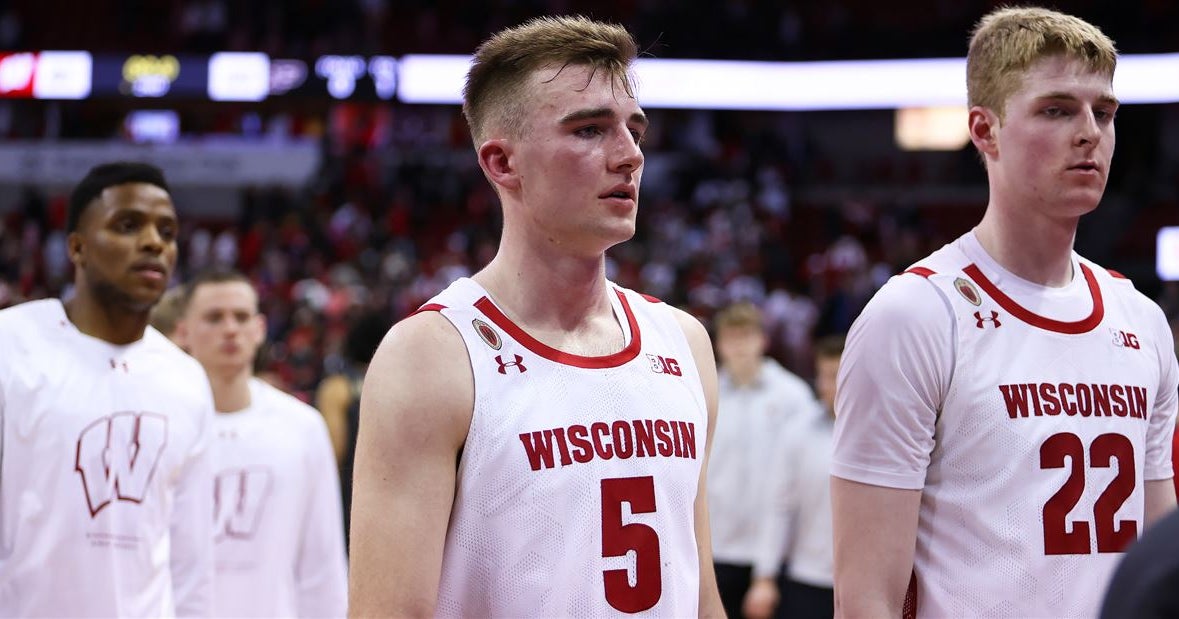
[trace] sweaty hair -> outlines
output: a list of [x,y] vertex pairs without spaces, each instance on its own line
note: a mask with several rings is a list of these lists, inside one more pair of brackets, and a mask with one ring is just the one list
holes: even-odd
[[967,85],[969,105],[990,108],[1003,118],[1007,99],[1021,87],[1023,75],[1032,64],[1045,57],[1060,55],[1080,60],[1092,71],[1108,75],[1112,80],[1117,60],[1117,52],[1113,42],[1096,27],[1076,17],[1047,9],[1031,7],[1009,7],[996,10],[983,17],[976,26],[971,38],[967,59]]
[[71,233],[75,231],[82,216],[91,203],[107,188],[129,183],[143,183],[153,185],[171,193],[162,170],[153,165],[139,162],[113,162],[94,166],[76,186],[71,194],[68,208],[66,233]]
[[187,311],[195,292],[201,285],[238,282],[246,283],[254,290],[252,282],[242,273],[236,270],[222,267],[214,267],[200,272],[184,285],[182,299],[180,303],[180,315],[184,315]]
[[493,35],[477,48],[465,83],[463,110],[477,149],[491,131],[503,131],[509,137],[520,136],[523,131],[529,78],[534,71],[550,66],[560,70],[570,65],[586,65],[594,71],[603,70],[621,82],[627,93],[633,96],[631,80],[627,72],[637,53],[636,41],[626,29],[618,25],[594,21],[581,16],[537,17],[521,25],[503,30]]
[[718,331],[723,328],[749,328],[761,331],[763,327],[761,311],[753,304],[748,302],[739,302],[726,307],[717,314],[715,320],[716,327]]

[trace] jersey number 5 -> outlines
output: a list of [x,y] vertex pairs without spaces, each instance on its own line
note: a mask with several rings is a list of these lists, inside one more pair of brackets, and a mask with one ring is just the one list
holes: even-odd
[[[1063,468],[1066,455],[1071,462],[1071,472],[1064,484],[1047,502],[1043,509],[1044,546],[1046,555],[1088,554],[1092,552],[1090,541],[1090,523],[1086,521],[1071,521],[1071,531],[1067,530],[1066,521],[1067,515],[1077,504],[1085,491],[1085,448],[1080,438],[1074,433],[1058,433],[1048,438],[1042,445],[1040,451],[1041,469]],[[1135,520],[1114,521],[1115,514],[1134,491],[1136,483],[1134,446],[1125,435],[1108,433],[1098,436],[1089,447],[1090,467],[1109,468],[1117,459],[1117,473],[1094,504],[1093,512],[1098,553],[1120,552],[1137,537],[1138,524]]]
[[613,608],[626,613],[636,613],[651,609],[661,597],[661,564],[658,535],[652,527],[639,523],[622,524],[622,502],[629,502],[631,514],[656,512],[653,476],[601,479],[602,507],[602,557],[622,557],[631,551],[635,551],[635,584],[631,585],[627,569],[604,570],[605,599]]

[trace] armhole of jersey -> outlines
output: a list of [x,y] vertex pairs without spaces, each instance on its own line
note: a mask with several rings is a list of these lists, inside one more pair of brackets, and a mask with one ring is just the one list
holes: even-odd
[[1116,279],[1130,281],[1128,277],[1121,273],[1115,270],[1111,269],[1105,269],[1109,274]]
[[925,267],[915,266],[904,271],[903,274],[915,274],[927,279],[933,275],[937,272]]
[[639,293],[640,296],[649,302],[654,303],[664,303],[661,299],[647,294]]
[[447,309],[447,306],[435,303],[430,303],[424,305],[420,307],[411,314],[410,315],[415,315],[423,312],[436,311],[440,312],[442,310]]

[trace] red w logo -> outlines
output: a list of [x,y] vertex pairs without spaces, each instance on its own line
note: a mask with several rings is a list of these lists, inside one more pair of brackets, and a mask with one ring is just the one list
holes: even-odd
[[114,500],[142,503],[167,441],[167,418],[159,414],[122,412],[98,419],[84,429],[77,442],[75,470],[80,474],[91,518]]
[[269,496],[272,485],[272,472],[265,468],[252,468],[248,469],[228,469],[219,473],[214,480],[214,497],[215,531],[214,542],[220,542],[226,538],[249,539],[255,534],[263,508]]
[[991,322],[995,328],[1001,327],[1002,323],[998,320],[999,314],[997,311],[991,310],[991,316],[984,318],[979,311],[974,312],[974,316],[976,319],[976,324],[977,328],[982,329],[984,328],[984,322]]
[[527,369],[523,364],[523,357],[517,354],[513,354],[514,360],[515,361],[505,362],[499,354],[495,358],[499,366],[498,369],[499,374],[507,375],[506,367],[514,367],[518,369],[521,374],[527,371]]

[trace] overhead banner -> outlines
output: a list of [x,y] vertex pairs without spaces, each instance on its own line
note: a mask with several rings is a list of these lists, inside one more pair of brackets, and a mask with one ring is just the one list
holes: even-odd
[[0,183],[73,186],[92,166],[112,161],[142,161],[149,162],[163,169],[170,184],[177,186],[234,187],[256,185],[301,186],[307,182],[320,166],[320,147],[316,141],[288,142],[272,144],[241,140],[186,143],[166,145],[138,145],[117,143],[19,141],[10,140],[0,143]]

